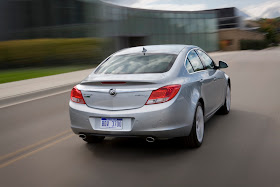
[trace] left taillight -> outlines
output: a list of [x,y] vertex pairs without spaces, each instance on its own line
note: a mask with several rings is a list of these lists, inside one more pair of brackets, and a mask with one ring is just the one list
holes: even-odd
[[81,91],[76,88],[76,86],[72,89],[71,94],[71,101],[75,102],[76,103],[85,104],[85,102],[82,95]]

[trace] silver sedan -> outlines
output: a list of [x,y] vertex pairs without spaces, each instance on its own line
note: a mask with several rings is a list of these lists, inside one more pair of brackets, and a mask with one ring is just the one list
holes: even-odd
[[113,54],[107,58],[85,79],[79,84],[74,87],[71,92],[70,107],[70,111],[71,127],[74,133],[78,134],[84,140],[89,143],[94,143],[101,142],[106,136],[121,137],[144,137],[148,142],[152,142],[158,139],[162,139],[179,137],[182,141],[183,145],[191,147],[198,147],[203,143],[204,129],[204,123],[217,112],[224,114],[228,114],[230,110],[231,98],[231,85],[230,78],[220,69],[228,67],[225,62],[220,61],[218,66],[200,47],[188,45],[154,45],[150,46],[135,47],[121,50]]

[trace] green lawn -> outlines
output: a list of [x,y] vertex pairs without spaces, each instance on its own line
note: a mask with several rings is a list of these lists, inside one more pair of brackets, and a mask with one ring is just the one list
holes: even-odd
[[94,68],[94,66],[85,65],[83,66],[72,66],[54,67],[50,67],[32,68],[16,69],[0,70],[0,84],[14,81],[22,80],[40,77],[58,74],[70,72],[80,70]]

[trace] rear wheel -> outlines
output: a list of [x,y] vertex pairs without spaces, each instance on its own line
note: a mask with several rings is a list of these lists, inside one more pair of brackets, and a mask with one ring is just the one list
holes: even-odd
[[88,143],[99,143],[103,141],[105,137],[106,136],[86,136],[86,138],[82,139]]
[[224,105],[219,109],[218,113],[223,114],[224,114],[224,115],[229,113],[230,112],[231,100],[231,91],[229,85],[227,85],[227,89],[225,99]]
[[200,147],[203,141],[204,131],[204,116],[202,107],[201,103],[198,103],[194,117],[193,124],[190,135],[185,137],[183,137],[183,141],[184,145],[185,146],[189,147],[194,148]]

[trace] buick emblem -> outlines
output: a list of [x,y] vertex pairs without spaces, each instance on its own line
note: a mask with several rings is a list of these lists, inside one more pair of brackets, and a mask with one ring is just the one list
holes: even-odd
[[114,96],[118,93],[116,93],[116,89],[113,89],[113,88],[109,90],[109,94],[113,96]]

